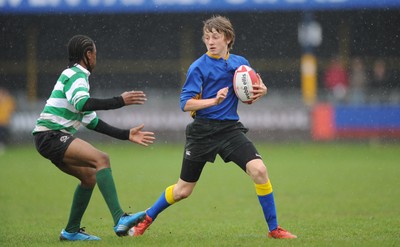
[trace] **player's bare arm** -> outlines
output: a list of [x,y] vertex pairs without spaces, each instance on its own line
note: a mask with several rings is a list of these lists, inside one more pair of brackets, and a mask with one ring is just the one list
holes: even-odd
[[143,129],[144,125],[142,123],[141,125],[130,129],[129,139],[130,141],[144,146],[148,146],[149,144],[153,144],[154,140],[155,140],[154,133],[152,132],[144,131],[140,131]]
[[195,111],[203,109],[220,104],[226,97],[228,92],[228,87],[226,87],[219,90],[215,98],[207,99],[191,99],[187,101],[185,107],[184,106],[184,111]]
[[138,104],[139,105],[144,104],[147,99],[145,93],[142,91],[135,91],[131,90],[133,91],[128,91],[121,94],[125,104],[126,105]]
[[264,83],[263,83],[262,79],[258,73],[257,72],[257,76],[259,80],[259,84],[255,84],[253,85],[253,89],[252,91],[254,95],[252,96],[253,102],[257,101],[258,100],[262,97],[267,94],[268,90]]

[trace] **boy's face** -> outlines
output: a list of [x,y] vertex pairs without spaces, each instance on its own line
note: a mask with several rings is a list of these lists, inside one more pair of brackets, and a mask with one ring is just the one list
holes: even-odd
[[224,58],[227,54],[228,50],[228,44],[232,41],[226,39],[224,34],[217,32],[213,27],[212,32],[210,32],[206,30],[205,31],[203,35],[203,41],[205,44],[209,53],[212,55],[222,57]]
[[97,61],[97,49],[95,45],[93,45],[93,51],[87,51],[87,54],[86,54],[89,61],[88,61],[90,66],[92,70],[96,67]]

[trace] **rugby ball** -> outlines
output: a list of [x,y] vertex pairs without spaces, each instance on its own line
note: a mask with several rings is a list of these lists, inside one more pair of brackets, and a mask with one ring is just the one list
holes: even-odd
[[246,65],[240,65],[236,70],[234,74],[233,80],[233,84],[234,90],[236,95],[240,101],[247,104],[251,104],[252,103],[252,99],[251,98],[254,94],[250,92],[253,90],[253,85],[257,85],[260,83],[256,73],[252,68]]

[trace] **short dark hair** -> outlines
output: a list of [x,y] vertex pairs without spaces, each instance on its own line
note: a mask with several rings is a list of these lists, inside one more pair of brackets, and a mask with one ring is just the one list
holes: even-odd
[[72,67],[74,64],[78,63],[82,60],[84,60],[87,51],[93,51],[94,49],[94,42],[90,37],[83,35],[75,35],[69,40],[68,45],[69,64],[68,67]]

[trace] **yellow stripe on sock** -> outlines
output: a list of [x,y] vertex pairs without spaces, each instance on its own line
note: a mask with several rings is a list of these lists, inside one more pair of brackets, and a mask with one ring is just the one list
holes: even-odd
[[269,194],[273,192],[272,186],[270,180],[268,180],[268,182],[264,184],[255,184],[256,192],[258,196],[264,196]]
[[167,202],[171,205],[175,203],[175,201],[173,195],[173,188],[175,187],[175,183],[174,185],[172,185],[166,188],[165,193],[165,198]]

